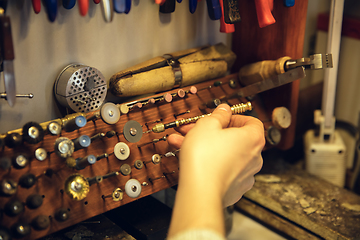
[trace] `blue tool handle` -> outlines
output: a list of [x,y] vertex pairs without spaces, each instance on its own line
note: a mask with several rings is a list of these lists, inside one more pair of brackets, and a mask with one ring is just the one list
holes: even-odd
[[57,14],[57,0],[45,0],[45,6],[48,17],[48,19],[52,22],[54,22],[56,18]]
[[177,0],[178,3],[181,3],[183,1],[181,0]]
[[124,13],[125,11],[125,7],[126,3],[124,2],[127,0],[113,0],[113,4],[114,10],[116,13]]
[[208,14],[211,20],[219,20],[221,18],[222,14],[221,6],[220,5],[219,0],[206,0],[208,12]]
[[125,0],[125,11],[124,11],[127,15],[130,11],[131,7],[131,0]]
[[75,6],[76,2],[76,0],[63,0],[62,3],[63,7],[66,9],[71,9]]
[[290,7],[294,6],[295,2],[295,0],[285,0],[283,1],[284,5],[284,6],[289,7]]
[[190,13],[194,13],[197,7],[197,0],[189,0],[189,9]]

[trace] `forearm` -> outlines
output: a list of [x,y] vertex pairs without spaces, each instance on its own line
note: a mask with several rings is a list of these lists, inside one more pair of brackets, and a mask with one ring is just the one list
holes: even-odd
[[224,221],[222,200],[220,190],[218,186],[206,184],[206,181],[200,181],[195,177],[180,176],[178,189],[176,194],[176,198],[169,233],[169,238],[179,233],[191,229],[210,229],[224,236]]

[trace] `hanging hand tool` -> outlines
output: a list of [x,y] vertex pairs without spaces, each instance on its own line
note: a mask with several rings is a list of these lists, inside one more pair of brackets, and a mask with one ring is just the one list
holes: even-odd
[[112,93],[116,96],[123,97],[140,95],[143,94],[168,90],[177,87],[189,86],[199,82],[220,77],[225,75],[227,71],[231,68],[237,56],[228,48],[224,44],[220,43],[210,47],[209,46],[190,49],[160,56],[149,60],[145,62],[124,70],[113,75],[110,80],[109,86]]
[[295,2],[295,0],[284,0],[283,2],[284,6],[289,7],[290,7],[294,6]]
[[131,6],[131,0],[113,0],[114,11],[117,13],[127,13],[125,14],[129,13]]
[[276,60],[270,60],[262,61],[246,65],[240,69],[239,74],[239,82],[245,86],[257,82],[262,81],[268,78],[284,73],[289,70],[299,67],[303,67],[316,70],[317,69],[332,68],[332,54],[314,54],[308,58],[304,58],[293,60],[287,56],[280,58]]
[[160,5],[159,11],[162,13],[171,13],[175,11],[175,4],[176,4],[175,0],[166,0],[165,2],[161,2]]
[[224,19],[225,23],[229,24],[233,24],[241,21],[241,19],[238,7],[238,0],[223,0],[224,15]]
[[273,4],[269,4],[269,0],[255,0],[255,3],[257,15],[259,26],[261,28],[265,27],[272,24],[276,22],[271,12],[271,5]]
[[197,2],[199,1],[195,0],[189,0],[189,9],[190,13],[192,13],[193,14],[196,10],[197,6]]
[[82,16],[86,16],[88,12],[89,6],[89,0],[78,0],[80,15]]
[[229,24],[225,22],[224,13],[224,5],[223,1],[225,0],[219,0],[220,5],[222,12],[222,14],[220,20],[220,32],[225,33],[231,33],[235,32],[235,29],[234,24]]
[[76,3],[76,0],[63,0],[62,3],[62,4],[64,8],[70,10],[68,9],[72,9],[75,5]]
[[105,22],[111,22],[113,19],[114,8],[113,7],[113,0],[103,0],[99,3],[101,4],[102,12]]
[[[219,0],[210,0],[206,0],[208,12],[208,14],[211,20],[218,20],[220,19],[222,15],[222,11],[220,5]],[[220,0],[221,1],[223,0]]]
[[41,0],[32,0],[32,4],[34,12],[37,14],[41,11]]
[[51,21],[49,22],[54,22],[56,18],[57,14],[57,0],[45,0],[45,7],[47,12],[48,18]]
[[93,0],[95,4],[99,4],[101,0]]
[[7,3],[6,1],[1,1],[0,16],[0,23],[1,45],[1,55],[2,65],[0,70],[4,72],[4,76],[5,90],[7,95],[7,99],[8,103],[11,107],[15,105],[16,93],[15,81],[13,61],[14,59],[14,53],[12,36],[10,18],[7,16],[5,16],[6,7]]

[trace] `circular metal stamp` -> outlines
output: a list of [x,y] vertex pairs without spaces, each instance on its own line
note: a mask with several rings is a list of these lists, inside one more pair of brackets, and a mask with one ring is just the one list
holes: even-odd
[[152,162],[155,164],[159,164],[161,160],[161,156],[158,154],[154,154],[152,157]]
[[143,163],[144,162],[140,160],[136,160],[134,163],[135,168],[138,169],[142,169],[144,165]]
[[66,158],[71,156],[74,151],[74,143],[68,138],[64,137],[60,137],[56,139],[54,147],[55,153],[59,156],[63,158]]
[[110,124],[110,125],[115,124],[119,121],[120,117],[120,111],[118,107],[113,103],[107,102],[109,103],[105,103],[101,108],[100,113],[102,119],[105,123]]
[[23,136],[23,140],[31,144],[35,144],[38,143],[43,140],[44,136],[44,131],[42,127],[38,123],[34,122],[29,122],[24,125],[22,130]]
[[123,190],[122,192],[121,188],[117,188],[112,192],[111,196],[114,202],[115,201],[119,201],[123,199]]
[[125,176],[129,175],[131,172],[131,166],[128,164],[122,164],[120,168],[121,175],[122,174]]
[[143,134],[142,126],[138,122],[134,120],[130,120],[124,125],[123,132],[125,139],[130,142],[135,143],[133,142],[138,142],[141,138]]
[[271,126],[266,130],[266,138],[268,142],[272,145],[276,145],[280,143],[281,139],[281,134],[280,130],[275,127]]
[[61,132],[62,128],[60,124],[56,122],[50,122],[47,128],[50,133],[50,134],[55,135],[59,135]]
[[125,191],[128,196],[132,198],[134,198],[138,197],[141,193],[142,189],[141,185],[139,181],[135,179],[130,179],[126,182],[125,187]]
[[130,149],[127,144],[123,142],[118,142],[114,147],[114,155],[120,160],[125,160],[129,157],[130,153]]
[[42,161],[46,159],[47,157],[47,151],[43,148],[39,148],[35,150],[35,156],[37,160]]

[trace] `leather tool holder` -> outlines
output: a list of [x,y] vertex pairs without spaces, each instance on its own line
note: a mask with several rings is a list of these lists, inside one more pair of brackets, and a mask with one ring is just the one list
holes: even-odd
[[215,45],[189,49],[168,54],[154,58],[114,74],[110,79],[109,88],[114,95],[120,97],[127,97],[169,90],[176,87],[182,87],[187,86],[208,80],[221,77],[226,75],[227,71],[231,69],[236,59],[236,55],[231,50],[231,49],[220,43]]

